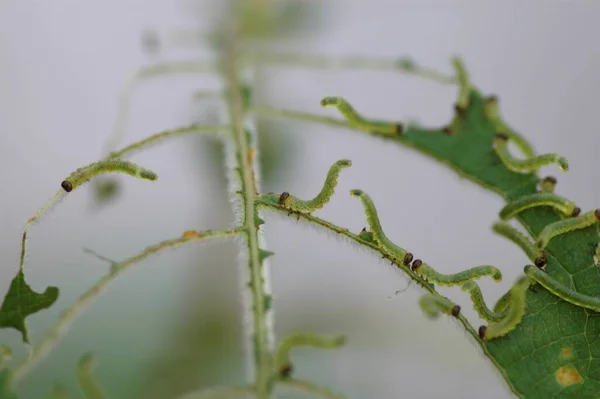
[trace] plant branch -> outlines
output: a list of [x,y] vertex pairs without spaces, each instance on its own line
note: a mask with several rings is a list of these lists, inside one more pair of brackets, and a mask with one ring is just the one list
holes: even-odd
[[205,388],[182,395],[177,399],[237,399],[241,397],[255,396],[254,386],[241,386],[239,387],[215,387]]
[[232,127],[221,125],[192,125],[169,130],[168,130],[155,134],[137,142],[131,144],[117,151],[112,152],[105,158],[121,158],[132,153],[158,143],[163,140],[175,137],[189,134],[212,133],[222,133],[230,131]]
[[[332,223],[309,214],[298,212],[293,212],[274,203],[258,199],[258,205],[262,208],[268,209],[288,218],[294,218],[322,228],[337,234],[356,243],[364,248],[367,248],[379,254],[384,258],[387,257],[374,242],[365,241],[358,235],[351,232],[346,228],[338,226]],[[484,353],[496,367],[506,380],[507,379],[506,372],[503,368],[500,368],[496,360],[490,353],[486,345],[482,343],[479,334],[461,313],[456,318],[460,323],[464,329],[477,343]],[[392,264],[408,276],[412,280],[418,283],[418,285],[430,293],[437,294],[435,288],[420,276],[413,272],[406,266],[402,264],[397,264],[392,262]]]
[[136,263],[150,256],[166,249],[176,247],[192,241],[196,241],[234,236],[242,231],[239,227],[230,229],[214,231],[211,230],[202,232],[194,231],[187,231],[180,237],[164,241],[149,247],[143,251],[123,261],[112,266],[110,272],[102,278],[96,283],[78,299],[76,303],[61,313],[57,321],[39,345],[36,346],[30,356],[22,363],[13,370],[12,380],[15,384],[22,378],[53,349],[65,333],[67,329],[71,324],[92,302],[96,298],[102,293],[107,286],[126,270]]
[[244,126],[244,108],[241,93],[241,83],[238,75],[240,66],[239,62],[237,28],[235,24],[225,43],[222,65],[227,86],[227,103],[232,121],[232,130],[237,168],[241,182],[241,193],[243,200],[243,224],[247,242],[248,256],[248,264],[250,271],[250,279],[249,284],[252,296],[252,311],[253,341],[255,357],[255,386],[257,397],[261,399],[267,399],[270,395],[270,378],[272,367],[273,334],[270,330],[268,315],[269,310],[264,306],[267,297],[266,290],[268,289],[260,252],[264,250],[259,247],[258,214],[255,202],[258,196],[257,189],[257,182],[253,162],[256,149],[252,148]]
[[291,67],[297,67],[327,69],[361,69],[398,71],[413,74],[445,84],[454,84],[458,81],[454,77],[445,75],[432,69],[419,66],[409,58],[400,58],[396,59],[386,58],[377,59],[360,56],[349,56],[339,57],[323,56],[311,54],[277,53],[248,53],[243,55],[246,62],[277,65],[281,65]]
[[202,60],[184,60],[175,62],[159,63],[141,68],[128,79],[119,96],[117,114],[112,133],[105,142],[104,147],[104,153],[108,154],[116,148],[124,138],[126,125],[129,113],[129,103],[134,89],[137,84],[143,80],[154,77],[179,74],[188,74],[211,73],[217,70],[216,63]]

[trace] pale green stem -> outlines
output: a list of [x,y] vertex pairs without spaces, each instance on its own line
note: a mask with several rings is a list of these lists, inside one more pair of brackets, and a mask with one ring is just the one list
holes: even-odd
[[152,145],[156,144],[161,141],[169,138],[191,134],[208,133],[223,133],[231,130],[231,126],[213,125],[208,125],[204,126],[200,125],[193,125],[165,131],[155,134],[135,143],[133,143],[117,151],[112,152],[105,158],[122,158],[126,155],[129,155],[133,152],[138,151]]
[[413,61],[407,58],[389,59],[371,59],[359,56],[351,56],[335,57],[306,54],[282,53],[248,53],[244,55],[244,62],[259,62],[266,65],[270,64],[304,68],[335,69],[362,69],[383,70],[398,71],[413,74],[445,84],[456,84],[456,78],[448,76],[434,70],[419,66]]
[[28,235],[29,230],[34,223],[40,219],[42,215],[46,213],[48,210],[62,199],[66,193],[64,189],[60,188],[56,193],[36,214],[27,221],[22,237],[20,261],[20,271],[23,273],[26,254],[26,247]]
[[216,71],[216,66],[214,63],[200,60],[185,60],[174,62],[160,63],[141,68],[128,79],[119,96],[117,114],[112,133],[107,139],[104,145],[104,153],[108,154],[113,151],[122,141],[125,135],[125,128],[129,114],[129,105],[132,94],[135,87],[141,81],[154,77],[173,75],[195,75],[201,73],[210,73]]
[[251,106],[249,112],[257,115],[264,116],[294,119],[307,122],[323,124],[335,127],[347,128],[352,129],[357,129],[352,124],[339,118],[314,114],[306,112],[282,109],[266,106]]
[[148,248],[141,252],[113,266],[108,274],[99,280],[70,307],[62,312],[55,324],[44,338],[41,343],[34,348],[30,356],[13,370],[13,383],[17,383],[22,378],[40,361],[45,358],[60,340],[74,320],[106,289],[106,287],[125,271],[129,269],[132,265],[154,254],[169,248],[180,246],[189,242],[212,238],[218,238],[229,237],[241,233],[241,229],[236,228],[226,230],[198,232],[188,232],[181,237],[161,242]]
[[178,399],[238,399],[242,398],[255,397],[254,387],[250,386],[243,386],[239,387],[215,387],[205,388],[195,391],[187,393],[177,398]]
[[237,31],[234,26],[232,33],[225,45],[222,63],[222,69],[227,85],[227,104],[232,122],[233,141],[236,153],[235,157],[241,180],[244,218],[243,222],[248,252],[248,264],[250,272],[250,279],[249,283],[252,296],[252,309],[253,343],[255,350],[255,386],[257,397],[261,399],[266,399],[270,397],[270,379],[272,368],[273,333],[270,329],[268,313],[264,306],[267,287],[262,263],[259,254],[260,249],[258,227],[256,223],[258,214],[255,204],[258,195],[257,190],[257,182],[252,158],[248,156],[251,148],[244,126],[244,116],[243,101],[241,95],[241,83],[238,75],[240,66],[238,58],[237,40]]

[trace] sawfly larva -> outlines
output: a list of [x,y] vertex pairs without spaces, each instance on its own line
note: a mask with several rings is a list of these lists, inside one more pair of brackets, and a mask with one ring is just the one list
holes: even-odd
[[591,226],[599,220],[600,220],[600,209],[596,209],[576,217],[548,224],[540,233],[536,242],[536,246],[540,249],[544,249],[548,244],[551,239],[558,235],[564,234],[568,232],[585,228]]
[[564,157],[554,153],[544,154],[534,157],[523,159],[516,159],[509,153],[508,146],[509,136],[504,133],[497,133],[493,141],[493,147],[495,152],[506,167],[511,171],[520,173],[525,172],[533,172],[538,170],[543,166],[555,163],[563,171],[568,171],[569,167],[568,160]]

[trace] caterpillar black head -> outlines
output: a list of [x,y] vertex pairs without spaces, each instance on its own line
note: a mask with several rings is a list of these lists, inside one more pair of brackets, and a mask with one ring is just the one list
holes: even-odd
[[457,317],[459,316],[461,308],[459,305],[455,305],[452,309],[451,314],[453,315],[451,316]]
[[508,141],[509,137],[507,134],[499,132],[500,133],[496,133],[495,138],[499,140]]
[[479,327],[478,332],[480,339],[484,340],[486,335],[487,327],[488,326],[483,325]]
[[399,123],[395,125],[395,134],[399,136],[403,134],[404,132],[404,128],[403,124]]
[[594,214],[597,220],[600,220],[600,209],[596,209],[594,212]]
[[577,207],[574,207],[574,208],[571,214],[571,217],[575,217],[579,216],[581,212],[581,208]]
[[413,271],[417,271],[421,266],[422,265],[422,261],[419,259],[417,259],[413,261],[411,268]]
[[71,192],[73,188],[73,187],[72,183],[67,180],[65,180],[61,183],[61,187],[67,192]]
[[283,365],[279,370],[278,372],[281,379],[289,378],[291,376],[293,369],[292,365],[288,363],[288,364]]
[[490,104],[497,103],[498,101],[498,97],[495,95],[489,95],[485,100],[486,104]]
[[542,256],[537,257],[534,262],[535,266],[539,267],[537,268],[542,268],[547,264],[547,260],[545,256],[542,255]]
[[286,200],[290,197],[290,194],[288,192],[284,192],[280,195],[279,199],[279,203],[282,205],[284,204]]
[[404,257],[403,261],[404,265],[408,266],[412,261],[413,259],[413,254],[409,252],[408,251]]

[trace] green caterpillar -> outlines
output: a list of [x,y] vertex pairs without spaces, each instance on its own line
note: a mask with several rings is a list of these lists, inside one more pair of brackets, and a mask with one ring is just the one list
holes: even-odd
[[390,241],[383,232],[375,206],[369,195],[361,190],[355,189],[350,191],[351,195],[359,198],[363,204],[368,223],[373,237],[380,247],[381,251],[393,262],[398,265],[403,265],[408,266],[413,259],[413,255],[409,252]]
[[497,132],[501,132],[507,135],[510,139],[523,154],[527,158],[535,158],[535,152],[530,143],[526,141],[523,137],[511,129],[503,122],[499,111],[498,100],[496,96],[491,96],[486,99],[485,110],[486,116],[494,125]]
[[505,166],[511,171],[520,173],[523,172],[533,172],[539,170],[540,167],[554,163],[556,163],[562,171],[568,171],[569,167],[568,160],[564,157],[553,153],[540,155],[532,158],[522,159],[515,159],[510,153],[508,149],[508,144],[509,136],[504,133],[497,133],[493,141],[493,146],[494,150]]
[[502,281],[502,275],[500,270],[493,266],[487,265],[477,266],[461,272],[453,274],[443,274],[439,273],[419,259],[413,261],[411,268],[416,274],[421,276],[427,280],[443,286],[449,286],[458,285],[468,281],[480,278],[484,276],[490,276],[497,282]]
[[545,266],[547,262],[546,258],[542,253],[527,237],[507,223],[497,222],[492,227],[494,232],[508,239],[520,247],[525,252],[527,256],[537,267],[541,268]]
[[401,123],[395,124],[380,121],[368,120],[363,117],[342,97],[329,96],[321,99],[321,107],[336,107],[344,117],[353,127],[364,131],[394,135],[402,135],[404,128]]
[[358,235],[358,237],[365,241],[370,242],[374,242],[373,234],[365,228],[364,227]]
[[[504,336],[513,330],[520,322],[525,314],[526,306],[526,292],[531,283],[528,277],[524,276],[521,276],[512,287],[510,291],[510,298],[511,298],[504,317],[496,322],[491,323],[487,326],[484,325],[479,328],[479,335],[482,340],[489,340]],[[541,270],[534,266],[530,266],[539,272],[543,273]]]
[[437,294],[430,293],[423,296],[419,299],[419,305],[425,314],[430,318],[434,319],[438,317],[440,313],[450,314],[455,317],[458,317],[460,313],[461,307],[455,304],[448,299]]
[[577,306],[583,307],[600,313],[600,297],[594,297],[582,294],[579,293],[555,280],[544,272],[530,265],[524,267],[525,274],[556,296],[564,300]]
[[327,338],[307,333],[298,333],[287,337],[279,344],[275,352],[274,358],[274,362],[277,373],[280,378],[286,378],[290,376],[292,371],[292,367],[290,357],[290,353],[293,348],[300,346],[306,346],[323,349],[330,349],[337,348],[345,344],[346,338],[343,336],[332,338]]
[[594,210],[573,218],[559,221],[549,224],[541,231],[536,242],[536,246],[540,249],[544,249],[553,237],[572,231],[585,228],[591,226],[599,220],[600,220],[600,209]]
[[353,164],[350,160],[339,160],[333,164],[330,168],[323,186],[320,192],[312,199],[307,201],[301,200],[292,195],[287,192],[282,193],[279,198],[279,204],[283,207],[290,210],[303,213],[310,213],[323,207],[330,200],[334,193],[334,190],[337,184],[339,175],[342,169],[349,167]]
[[503,296],[499,298],[494,307],[493,311],[496,313],[500,313],[504,312],[507,308],[510,302],[511,296],[511,290],[508,290]]
[[557,210],[567,216],[576,217],[581,213],[581,209],[578,207],[571,201],[563,197],[561,197],[552,193],[538,193],[534,194],[523,196],[509,203],[500,211],[499,215],[502,220],[507,220],[513,217],[517,214],[527,209],[540,206],[548,206]]
[[67,192],[70,192],[95,176],[106,173],[115,172],[122,173],[152,181],[157,180],[158,176],[153,172],[131,162],[118,159],[108,159],[99,161],[78,169],[70,175],[61,183],[61,187]]
[[467,281],[461,285],[461,289],[466,292],[469,293],[474,306],[475,310],[481,318],[487,321],[491,322],[495,322],[500,320],[505,316],[505,312],[498,312],[490,310],[487,306],[483,297],[483,295],[477,283],[473,281]]
[[464,65],[462,61],[459,57],[453,57],[451,61],[452,61],[453,67],[456,73],[457,80],[459,85],[459,92],[457,102],[455,107],[458,113],[465,111],[468,107],[472,88],[469,76]]

